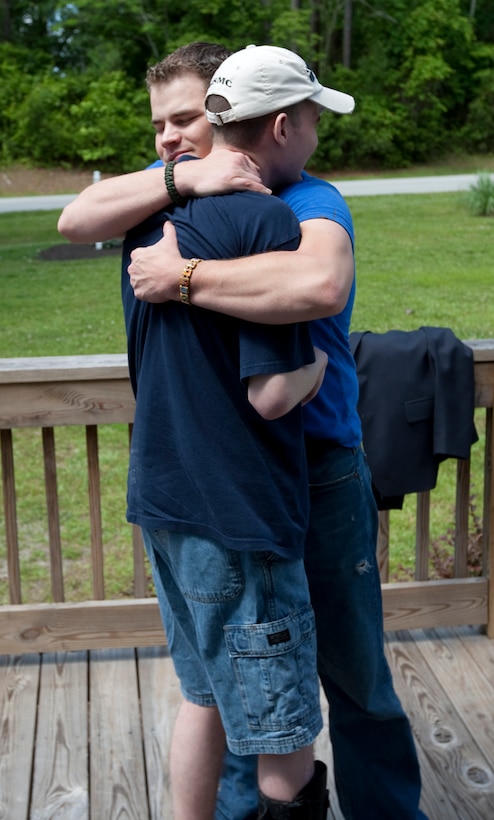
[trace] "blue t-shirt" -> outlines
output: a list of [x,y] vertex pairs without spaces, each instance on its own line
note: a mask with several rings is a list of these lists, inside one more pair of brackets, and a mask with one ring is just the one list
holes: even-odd
[[131,448],[128,485],[128,520],[148,528],[157,527],[216,539],[227,547],[244,550],[271,550],[291,559],[302,555],[308,515],[308,483],[304,453],[302,410],[299,406],[280,419],[265,421],[248,402],[246,380],[249,376],[294,370],[315,360],[308,324],[273,326],[260,325],[181,303],[148,304],[134,298],[127,271],[130,249],[155,243],[162,235],[163,222],[168,216],[176,226],[180,250],[185,257],[230,258],[272,249],[291,250],[299,245],[299,225],[289,207],[274,197],[249,192],[190,200],[187,204],[155,215],[128,233],[123,247],[122,290],[132,384],[136,394],[136,411]]
[[[349,336],[351,316],[355,295],[355,278],[349,298],[343,311],[337,315],[310,323],[313,344],[328,353],[328,363],[323,383],[316,397],[303,408],[305,434],[311,438],[328,439],[347,447],[359,446],[362,437],[361,424],[357,411],[358,391],[358,381],[355,363],[349,347]],[[354,242],[353,224],[349,208],[339,191],[333,185],[302,172],[302,180],[282,190],[278,195],[291,207],[299,222],[320,218],[327,218],[343,226],[349,235],[353,246]]]

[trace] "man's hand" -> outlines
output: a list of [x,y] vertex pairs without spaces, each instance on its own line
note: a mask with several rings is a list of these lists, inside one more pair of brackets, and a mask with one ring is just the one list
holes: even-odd
[[[155,303],[163,302],[172,299],[177,300],[179,291],[179,279],[187,260],[182,258],[178,246],[175,229],[171,222],[167,221],[164,226],[164,234],[162,239],[154,245],[146,247],[137,248],[131,252],[131,263],[128,268],[128,272],[135,296],[140,300]],[[164,267],[164,259],[166,259],[166,271]]]
[[206,157],[196,161],[180,162],[174,167],[174,179],[177,189],[182,196],[193,196],[200,197],[247,190],[271,195],[271,190],[264,185],[260,176],[259,167],[246,154],[230,149],[215,149]]

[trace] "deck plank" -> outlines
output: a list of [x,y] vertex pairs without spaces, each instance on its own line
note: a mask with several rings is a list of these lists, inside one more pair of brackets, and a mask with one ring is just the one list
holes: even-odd
[[90,746],[91,750],[90,771],[91,792],[90,797],[90,817],[99,819],[124,818],[128,820],[149,820],[149,811],[147,789],[144,767],[140,710],[135,650],[130,649],[92,650],[90,654]]
[[176,715],[182,698],[179,685],[167,646],[138,649],[138,669],[141,698],[142,719],[147,777],[150,794],[149,799],[151,820],[161,820],[171,816],[171,799],[168,763],[172,733]]
[[[387,640],[387,648],[396,688],[410,718],[417,743],[423,778],[423,808],[432,820],[450,820],[454,817],[464,820],[483,820],[494,815],[494,779],[491,762],[494,746],[491,736],[485,733],[479,738],[468,720],[469,700],[460,679],[469,667],[471,686],[476,689],[480,669],[471,664],[467,668],[464,659],[456,661],[457,653],[461,654],[459,638],[452,639],[450,629],[391,633]],[[448,647],[448,638],[453,641]]]
[[[450,628],[439,631],[431,630],[421,644],[421,650],[442,686],[448,693],[463,721],[481,748],[494,747],[494,647],[485,641],[478,645],[479,651],[475,654],[470,651],[469,644],[475,634],[472,627],[471,637],[467,637],[469,633],[468,628]],[[494,786],[494,760],[490,760],[489,771],[485,773],[484,782]],[[488,660],[489,652],[491,656],[490,668]]]
[[30,816],[39,820],[51,820],[55,818],[70,818],[74,820],[86,820],[89,809],[88,754],[88,660],[86,651],[69,653],[51,653],[42,656],[36,748],[35,753],[32,803]]
[[29,816],[29,804],[31,777],[31,763],[35,737],[37,706],[37,698],[40,670],[40,656],[31,654],[19,656],[0,656],[0,817],[10,820],[26,820]]
[[[179,687],[166,646],[152,648],[103,650],[0,657],[0,816],[13,820],[119,820],[171,820],[168,761],[173,722],[180,702]],[[423,788],[422,807],[431,820],[486,820],[494,815],[494,643],[477,627],[450,627],[433,630],[388,633],[386,649],[398,693],[411,720],[422,768]],[[327,733],[327,708],[323,697],[326,726],[316,742],[316,755],[331,766],[331,748]],[[330,775],[331,807],[327,820],[342,820]]]

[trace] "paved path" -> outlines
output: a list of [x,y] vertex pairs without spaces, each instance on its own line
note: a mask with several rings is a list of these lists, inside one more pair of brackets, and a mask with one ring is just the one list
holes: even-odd
[[66,195],[35,196],[15,197],[0,197],[0,213],[27,211],[54,210],[61,210],[72,200],[76,197],[76,193]]
[[[478,174],[467,174],[463,175],[437,176],[424,176],[405,178],[378,179],[335,181],[335,185],[344,196],[363,196],[389,194],[409,194],[454,192],[467,190],[478,180]],[[490,175],[494,182],[494,174]]]
[[[362,196],[392,194],[410,194],[451,192],[467,190],[477,181],[478,174],[467,174],[463,175],[437,176],[429,177],[425,176],[406,178],[331,181],[344,196]],[[76,194],[63,195],[15,197],[0,197],[0,213],[19,211],[48,210],[62,210],[65,205],[75,198]],[[494,182],[494,173],[490,177]]]

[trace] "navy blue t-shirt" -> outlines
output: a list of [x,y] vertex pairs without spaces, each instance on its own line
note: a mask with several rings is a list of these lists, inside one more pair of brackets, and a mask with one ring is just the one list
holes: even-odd
[[176,226],[181,253],[188,258],[233,258],[273,249],[292,250],[299,244],[299,224],[288,206],[275,197],[245,192],[188,201],[187,205],[158,213],[128,233],[123,247],[122,292],[127,333],[131,379],[136,396],[136,410],[131,449],[128,485],[128,520],[147,528],[162,528],[216,539],[227,547],[242,550],[272,550],[285,557],[301,557],[308,516],[308,484],[305,460],[301,407],[297,407],[281,419],[265,421],[248,402],[246,378],[253,375],[292,371],[315,360],[308,324],[268,326],[245,321],[178,302],[151,304],[135,300],[127,272],[131,249],[155,243],[161,237],[163,223],[168,216]]

